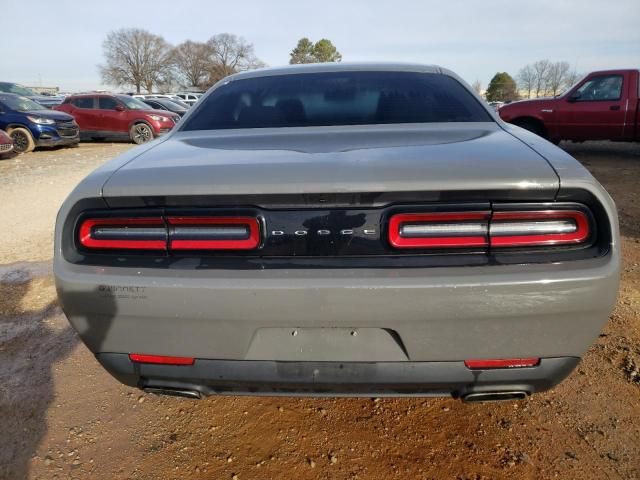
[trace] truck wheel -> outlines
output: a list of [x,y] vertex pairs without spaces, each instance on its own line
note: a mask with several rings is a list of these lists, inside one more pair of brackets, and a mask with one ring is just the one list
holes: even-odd
[[543,138],[546,138],[546,131],[544,127],[540,122],[530,119],[520,119],[522,120],[517,120],[512,123],[531,132]]
[[35,142],[32,135],[26,128],[19,127],[17,128],[7,130],[8,135],[13,139],[14,143],[14,151],[18,153],[29,153],[35,149]]
[[154,136],[151,127],[144,123],[137,123],[131,127],[130,132],[130,137],[133,142],[139,145],[147,142],[153,140]]

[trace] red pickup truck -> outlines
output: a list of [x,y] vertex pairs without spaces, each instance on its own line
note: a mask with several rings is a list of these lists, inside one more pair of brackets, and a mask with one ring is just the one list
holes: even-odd
[[556,143],[562,140],[584,141],[589,140],[640,141],[640,71],[627,69],[600,71],[590,73],[563,94],[554,98],[543,98],[516,102],[502,106],[498,111],[501,118],[506,121],[520,126]]

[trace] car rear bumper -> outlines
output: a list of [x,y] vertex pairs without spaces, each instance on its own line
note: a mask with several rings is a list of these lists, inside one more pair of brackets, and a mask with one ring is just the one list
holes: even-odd
[[600,332],[615,302],[618,283],[618,257],[612,254],[600,258],[553,264],[468,267],[380,269],[301,269],[245,270],[199,269],[192,265],[169,269],[84,266],[69,263],[57,254],[54,269],[60,302],[72,325],[93,353],[114,352],[182,356],[218,360],[425,362],[473,359],[581,356]]
[[180,391],[195,392],[199,395],[225,394],[323,396],[451,396],[458,398],[481,393],[520,392],[524,395],[549,389],[566,377],[580,361],[576,357],[544,358],[536,367],[480,370],[470,370],[461,362],[293,362],[196,359],[193,365],[179,366],[133,363],[126,354],[103,353],[96,355],[99,362],[116,378],[123,383],[152,391]]
[[11,143],[1,143],[0,146],[0,155],[8,154],[12,152],[13,152],[14,148],[13,144]]

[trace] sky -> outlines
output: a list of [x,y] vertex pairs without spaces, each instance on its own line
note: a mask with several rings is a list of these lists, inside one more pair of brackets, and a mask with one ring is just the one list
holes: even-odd
[[205,41],[214,34],[226,32],[241,36],[254,45],[256,55],[270,66],[287,65],[290,52],[301,37],[330,39],[342,54],[344,61],[394,61],[436,64],[452,69],[470,83],[480,80],[485,88],[495,72],[506,71],[514,77],[521,67],[539,59],[566,60],[579,72],[610,68],[640,68],[640,0],[531,0],[527,1],[477,0],[313,0],[235,0],[231,2],[210,0],[153,1],[91,0],[0,0],[2,51],[0,58],[0,79],[32,86],[58,86],[64,91],[103,88],[97,66],[103,62],[102,43],[109,31],[131,27],[142,28],[160,35],[174,45],[186,40]]

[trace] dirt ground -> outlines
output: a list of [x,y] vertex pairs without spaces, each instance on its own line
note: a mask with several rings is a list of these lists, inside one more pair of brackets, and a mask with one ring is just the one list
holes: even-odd
[[75,335],[57,305],[51,273],[52,229],[59,204],[82,176],[130,146],[125,144],[82,144],[79,148],[37,152],[0,162],[0,458],[0,479],[283,479],[476,479],[640,479],[640,145],[588,143],[562,145],[592,171],[618,202],[623,236],[624,268],[618,304],[604,330],[574,373],[556,389],[515,403],[469,405],[448,399],[318,399],[215,397],[200,401],[155,397],[121,385],[105,373]]

